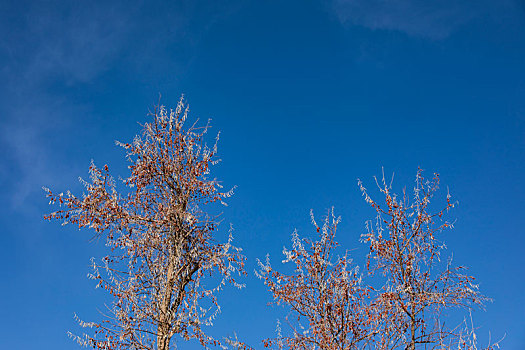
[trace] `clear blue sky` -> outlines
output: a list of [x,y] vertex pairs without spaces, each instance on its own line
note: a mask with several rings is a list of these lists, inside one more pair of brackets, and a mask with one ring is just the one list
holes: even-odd
[[[262,337],[273,336],[279,309],[265,306],[269,299],[261,282],[254,278],[255,258],[270,253],[274,266],[280,263],[281,251],[296,226],[304,236],[312,235],[308,214],[311,207],[321,217],[332,204],[343,218],[338,240],[359,257],[367,251],[357,240],[364,229],[364,221],[374,217],[355,186],[358,177],[372,188],[372,175],[394,172],[397,189],[412,185],[417,166],[442,173],[442,182],[460,203],[453,213],[457,229],[447,232],[444,238],[457,264],[468,265],[479,281],[481,290],[495,300],[482,312],[473,313],[481,341],[507,336],[502,345],[507,349],[525,349],[525,184],[525,6],[521,0],[368,1],[362,0],[302,1],[231,1],[111,2],[1,1],[0,6],[0,174],[1,233],[0,238],[1,285],[0,349],[76,349],[65,331],[81,332],[73,319],[74,312],[86,320],[97,319],[103,296],[86,277],[90,257],[101,253],[100,245],[88,243],[92,233],[41,220],[49,210],[41,186],[81,193],[77,177],[86,176],[90,160],[110,164],[116,175],[127,175],[122,151],[114,146],[114,140],[130,141],[161,92],[163,104],[174,106],[182,92],[188,97],[193,117],[212,118],[215,130],[222,130],[220,148],[223,163],[215,171],[227,186],[239,186],[224,213],[225,221],[235,224],[237,244],[244,247],[248,260],[247,288],[239,293],[230,287],[222,296],[223,312],[212,333],[219,336],[233,332],[260,349]],[[180,348],[197,348],[182,343]]]

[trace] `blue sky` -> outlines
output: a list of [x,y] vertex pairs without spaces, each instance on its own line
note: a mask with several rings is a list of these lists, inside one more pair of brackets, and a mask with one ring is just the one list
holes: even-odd
[[[0,239],[2,317],[0,331],[0,347],[22,349],[44,348],[69,349],[77,347],[66,335],[66,331],[81,332],[73,318],[74,312],[86,320],[96,319],[105,297],[86,276],[90,257],[102,253],[102,244],[89,244],[90,232],[41,220],[49,210],[41,186],[81,193],[78,176],[86,176],[90,160],[111,165],[116,175],[127,175],[122,151],[114,146],[114,140],[130,141],[161,93],[162,103],[173,107],[182,93],[187,97],[193,118],[212,119],[215,130],[221,130],[220,152],[223,160],[214,173],[228,186],[239,186],[223,217],[234,225],[237,244],[243,247],[248,260],[245,291],[227,290],[222,296],[223,313],[211,333],[220,336],[235,333],[258,349],[262,338],[272,336],[280,308],[265,306],[270,299],[261,282],[252,276],[255,260],[269,253],[276,267],[295,227],[303,237],[313,235],[309,222],[310,207],[321,217],[332,204],[343,220],[337,239],[359,258],[367,249],[357,241],[366,221],[375,215],[361,198],[356,182],[359,177],[372,189],[374,175],[395,173],[395,187],[412,185],[417,167],[442,174],[442,182],[460,203],[452,214],[457,226],[443,237],[457,264],[470,266],[484,293],[495,300],[473,316],[481,343],[507,335],[502,344],[507,349],[525,349],[524,199],[525,195],[525,5],[518,0],[480,1],[347,0],[321,1],[194,1],[162,2],[68,2],[4,1],[0,3],[0,167],[2,232]],[[179,344],[183,348],[197,348],[192,344]]]

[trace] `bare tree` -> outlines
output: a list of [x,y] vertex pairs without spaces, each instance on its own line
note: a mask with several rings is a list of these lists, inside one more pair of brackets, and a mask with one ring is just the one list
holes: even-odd
[[386,182],[384,176],[381,182],[376,182],[385,199],[379,202],[372,199],[360,181],[359,186],[367,203],[373,207],[377,214],[375,224],[367,222],[367,232],[361,237],[370,248],[366,267],[371,275],[377,274],[379,279],[383,281],[371,303],[382,321],[375,340],[375,349],[404,349],[413,350],[417,348],[432,349],[476,349],[474,328],[458,326],[448,327],[444,320],[452,308],[469,309],[475,306],[481,307],[487,299],[479,291],[473,277],[467,274],[464,266],[453,267],[451,258],[443,261],[441,256],[445,246],[440,237],[444,230],[452,228],[452,224],[444,219],[448,211],[455,206],[448,193],[444,205],[435,209],[431,205],[431,201],[439,186],[439,177],[436,173],[431,181],[423,178],[423,173],[420,168],[417,173],[414,190],[409,194],[405,190],[400,197],[392,191],[392,186]]
[[[55,219],[94,230],[97,236],[105,237],[111,253],[104,257],[101,264],[93,262],[92,278],[111,294],[113,301],[104,320],[98,323],[79,321],[82,326],[92,328],[91,334],[76,338],[80,343],[99,349],[153,349],[164,350],[175,347],[172,337],[179,335],[186,340],[194,338],[204,345],[221,343],[205,333],[202,326],[210,325],[220,309],[216,294],[227,281],[240,288],[234,277],[243,273],[244,259],[239,248],[233,247],[231,232],[227,243],[217,243],[213,234],[218,225],[218,216],[211,216],[204,210],[205,206],[232,196],[232,191],[220,192],[221,185],[217,180],[209,177],[210,167],[217,163],[217,141],[211,149],[205,145],[205,138],[210,126],[187,125],[188,108],[182,97],[175,110],[168,110],[161,105],[151,113],[152,121],[144,124],[141,136],[136,136],[132,143],[116,143],[127,150],[130,174],[124,181],[120,192],[106,165],[101,170],[92,163],[89,169],[91,182],[82,181],[88,192],[79,198],[69,192],[56,194],[45,188],[51,204],[58,203],[61,209],[46,216],[49,220]],[[205,276],[219,276],[219,284],[211,288]]]
[[[423,172],[418,170],[414,191],[409,196],[404,190],[402,196],[397,196],[383,177],[381,184],[376,181],[385,200],[375,202],[359,180],[359,186],[367,203],[373,207],[377,214],[375,223],[367,222],[367,232],[362,235],[362,241],[370,246],[365,275],[361,275],[356,266],[352,267],[348,253],[336,258],[332,251],[337,245],[334,239],[339,219],[333,215],[333,210],[327,217],[322,228],[318,227],[312,215],[312,221],[319,234],[316,241],[301,240],[295,231],[292,237],[293,249],[284,251],[285,262],[292,262],[295,268],[291,274],[284,274],[271,267],[268,257],[265,264],[259,262],[261,270],[257,274],[267,285],[277,304],[284,304],[290,310],[286,320],[292,331],[291,335],[284,337],[279,324],[277,337],[263,341],[265,346],[289,349],[322,349],[326,350],[345,349],[413,350],[418,349],[477,349],[474,325],[466,321],[456,326],[449,327],[444,321],[453,308],[469,310],[473,307],[481,307],[488,299],[480,293],[473,277],[468,275],[464,266],[453,267],[451,259],[442,260],[442,252],[445,247],[441,240],[441,232],[453,225],[444,219],[448,211],[455,206],[448,194],[443,207],[434,210],[430,202],[438,189],[439,179],[437,173],[430,182],[423,177]],[[490,345],[485,349],[493,349],[496,345]]]

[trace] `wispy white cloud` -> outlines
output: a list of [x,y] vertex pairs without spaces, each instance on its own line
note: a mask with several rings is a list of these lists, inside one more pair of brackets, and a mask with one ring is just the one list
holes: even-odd
[[126,44],[129,33],[133,28],[133,11],[114,6],[78,7],[71,3],[63,7],[52,6],[39,3],[30,3],[20,12],[13,8],[13,18],[0,25],[0,32],[5,34],[0,42],[0,52],[6,53],[1,61],[0,76],[4,83],[4,94],[0,98],[0,145],[2,149],[0,177],[5,186],[2,195],[14,208],[28,209],[32,195],[41,195],[41,186],[60,182],[60,177],[70,175],[71,167],[61,163],[66,157],[56,155],[57,146],[53,139],[59,137],[61,132],[73,127],[73,123],[82,115],[86,115],[86,106],[74,104],[64,96],[60,96],[47,89],[57,82],[63,86],[89,83],[112,65]]
[[72,3],[63,8],[39,5],[35,3],[27,9],[24,19],[24,24],[17,28],[20,37],[4,44],[12,53],[9,61],[10,73],[20,79],[32,84],[38,84],[47,79],[57,79],[62,80],[69,84],[88,82],[109,67],[127,42],[127,38],[133,28],[135,15],[132,7],[104,6],[76,6]]
[[[15,27],[6,19],[0,26],[0,34],[5,33],[4,38],[0,38],[0,54],[3,50],[8,58],[3,67],[4,72],[16,79],[12,82],[14,86],[24,81],[35,84],[54,79],[62,81],[69,85],[88,83],[113,66],[127,64],[133,68],[144,68],[143,63],[151,69],[151,60],[162,60],[169,56],[173,62],[173,53],[167,52],[174,43],[180,44],[180,51],[187,51],[199,41],[200,35],[208,29],[216,19],[228,14],[236,7],[230,4],[222,6],[212,6],[206,11],[197,6],[198,1],[183,0],[174,4],[154,3],[139,0],[131,4],[127,2],[93,2],[88,4],[72,2],[51,5],[47,3],[30,2],[24,10],[24,15],[18,14]],[[7,11],[20,12],[20,7]],[[189,29],[196,21],[199,25]]]
[[477,17],[489,14],[494,7],[500,7],[510,1],[506,0],[499,0],[499,5],[495,6],[486,0],[472,1],[452,0],[334,0],[333,7],[340,21],[346,24],[351,24],[379,30],[392,30],[406,33],[411,36],[428,38],[437,40],[446,38],[455,31],[473,19]]
[[0,148],[2,152],[0,159],[0,181],[4,184],[1,196],[5,201],[4,205],[29,213],[35,212],[38,205],[33,202],[35,198],[42,199],[42,186],[53,186],[61,183],[66,179],[72,179],[79,170],[77,165],[67,162],[66,155],[56,153],[62,146],[60,141],[62,137],[66,139],[64,132],[71,128],[75,118],[67,116],[77,116],[87,113],[82,106],[73,106],[63,99],[55,99],[31,95],[32,101],[24,105],[3,106],[2,113],[6,113],[10,117],[0,121]]
[[[58,145],[50,140],[79,127],[82,122],[87,125],[92,111],[98,109],[94,102],[74,102],[67,99],[69,93],[97,85],[104,73],[116,67],[124,68],[126,77],[117,84],[124,84],[128,78],[134,81],[147,80],[151,84],[167,71],[176,76],[173,66],[178,64],[178,58],[173,52],[173,43],[188,53],[183,59],[191,60],[191,48],[198,44],[199,36],[220,16],[228,14],[232,6],[213,7],[213,13],[205,13],[192,1],[180,1],[175,4],[138,1],[134,3],[102,2],[81,3],[71,2],[33,2],[0,4],[0,77],[3,89],[0,99],[0,180],[3,185],[3,192],[0,196],[15,207],[25,206],[32,198],[41,198],[41,185],[51,186],[79,175],[78,170],[67,166],[67,153],[62,150],[68,145]],[[186,30],[191,24],[198,29]]]

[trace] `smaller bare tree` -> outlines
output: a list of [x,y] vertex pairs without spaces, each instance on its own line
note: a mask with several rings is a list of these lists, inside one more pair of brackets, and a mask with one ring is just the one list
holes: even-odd
[[[284,274],[273,269],[268,258],[264,264],[259,262],[260,270],[257,274],[269,288],[276,303],[285,305],[289,310],[286,320],[292,331],[291,335],[284,337],[279,323],[277,337],[264,340],[264,346],[282,349],[311,349],[334,350],[368,349],[381,350],[449,349],[478,350],[474,325],[466,321],[454,327],[449,327],[445,322],[453,308],[469,310],[474,307],[481,307],[488,299],[480,293],[473,277],[468,275],[464,266],[454,267],[450,258],[442,262],[442,252],[445,247],[440,240],[442,231],[453,226],[443,218],[454,205],[449,194],[443,207],[433,211],[431,200],[438,189],[439,179],[437,173],[431,181],[427,181],[419,169],[416,178],[416,184],[411,197],[404,191],[401,197],[392,192],[391,184],[387,184],[384,177],[378,187],[385,201],[374,201],[360,181],[359,186],[367,202],[375,209],[377,216],[374,224],[368,221],[366,233],[362,235],[363,242],[369,246],[369,254],[366,263],[366,284],[356,267],[352,267],[348,253],[341,257],[334,257],[334,248],[338,245],[334,239],[339,220],[331,211],[320,229],[312,216],[312,222],[318,233],[317,240],[300,239],[295,231],[292,237],[293,245],[291,250],[284,249],[285,261],[295,265],[292,274]],[[498,347],[497,343],[484,348],[491,349]]]
[[414,190],[410,195],[405,191],[398,197],[383,177],[381,183],[376,182],[384,198],[380,203],[372,199],[360,181],[359,185],[366,202],[375,209],[377,215],[375,223],[367,222],[367,232],[361,237],[370,247],[367,265],[368,270],[371,275],[378,273],[383,282],[374,298],[372,304],[381,320],[376,339],[375,349],[404,349],[413,350],[417,348],[432,349],[476,349],[473,328],[449,327],[444,323],[444,312],[450,313],[453,308],[461,308],[469,310],[474,306],[482,307],[487,298],[480,293],[473,277],[467,274],[464,266],[453,267],[451,258],[442,262],[442,252],[445,247],[440,236],[443,230],[452,228],[452,224],[444,219],[448,211],[454,207],[451,196],[447,193],[446,203],[440,208],[434,210],[431,206],[431,201],[439,186],[439,176],[435,173],[432,180],[426,180],[420,168],[417,173]]
[[[232,237],[225,243],[217,243],[213,234],[218,225],[217,216],[210,216],[203,208],[210,203],[221,202],[233,192],[219,192],[220,182],[209,177],[210,167],[218,162],[216,145],[208,149],[204,139],[209,129],[208,125],[200,127],[195,124],[187,126],[188,108],[181,98],[175,110],[168,111],[162,106],[156,108],[149,123],[144,124],[142,135],[135,138],[132,143],[117,143],[126,150],[131,174],[124,181],[124,189],[120,193],[106,165],[101,169],[92,164],[89,169],[91,182],[84,182],[87,193],[79,198],[69,192],[56,194],[45,188],[51,204],[58,203],[63,208],[46,216],[50,220],[55,219],[94,230],[97,237],[104,236],[112,252],[104,257],[101,264],[94,262],[91,277],[112,296],[113,302],[104,321],[97,323],[79,322],[82,326],[94,329],[92,334],[76,338],[80,343],[99,349],[151,349],[166,350],[175,346],[172,339],[176,334],[187,340],[195,337],[203,345],[220,343],[204,332],[203,327],[211,324],[220,309],[216,295],[226,281],[241,287],[234,279],[236,272],[243,273],[244,258],[240,250],[232,245]],[[205,277],[214,275],[223,280],[215,287],[207,286]]]

